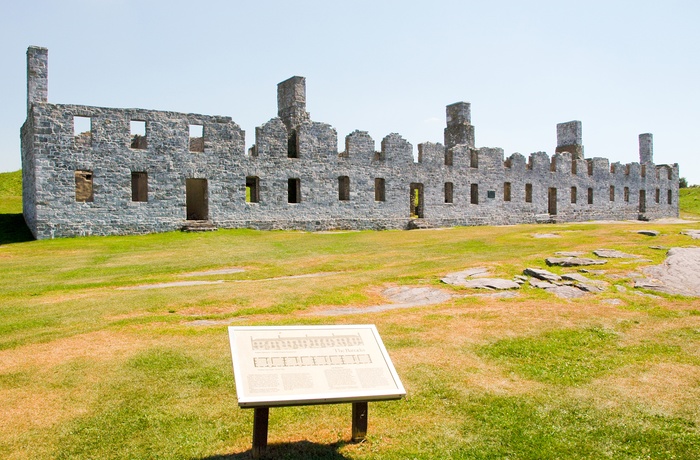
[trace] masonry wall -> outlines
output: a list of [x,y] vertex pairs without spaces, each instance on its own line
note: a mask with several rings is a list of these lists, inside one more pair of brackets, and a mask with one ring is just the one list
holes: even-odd
[[[448,105],[445,143],[425,143],[418,145],[418,161],[414,161],[412,145],[398,134],[390,134],[378,143],[365,132],[357,130],[345,137],[343,152],[337,152],[337,132],[329,125],[313,121],[306,111],[305,80],[296,76],[278,85],[279,115],[256,129],[254,147],[245,151],[245,133],[228,117],[134,109],[119,109],[47,103],[45,52],[30,48],[28,54],[41,70],[27,75],[42,80],[28,84],[28,117],[21,131],[24,189],[24,216],[36,238],[161,232],[179,229],[190,221],[202,218],[221,228],[293,229],[314,230],[339,229],[404,229],[417,217],[411,215],[412,188],[423,187],[418,217],[432,226],[483,225],[616,219],[649,219],[678,216],[678,165],[653,165],[651,134],[640,135],[640,163],[622,165],[603,158],[583,158],[580,121],[560,125],[559,152],[550,158],[545,152],[504,157],[502,148],[475,148],[469,103]],[[75,116],[91,119],[89,134],[74,132]],[[146,197],[132,190],[133,175],[147,178]],[[133,140],[131,121],[145,122],[145,139]],[[188,197],[188,180],[206,180],[206,187]],[[193,214],[189,202],[204,195],[205,207]],[[190,139],[190,124],[203,126],[202,139]],[[92,196],[87,200],[78,189],[91,180]],[[298,194],[289,192],[290,184],[298,184]],[[246,199],[246,185],[254,198]]]

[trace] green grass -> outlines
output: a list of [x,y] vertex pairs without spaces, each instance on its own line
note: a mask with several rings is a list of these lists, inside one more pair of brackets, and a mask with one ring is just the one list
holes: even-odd
[[679,206],[682,216],[685,216],[689,218],[700,218],[700,186],[693,186],[685,188],[679,190],[680,199]]
[[[270,453],[273,458],[363,459],[612,458],[700,458],[700,301],[672,295],[639,296],[632,287],[634,272],[644,265],[662,263],[666,253],[648,246],[688,246],[694,242],[679,231],[700,225],[643,223],[662,232],[653,238],[637,234],[637,223],[541,225],[459,228],[446,230],[326,233],[225,230],[204,234],[171,233],[141,236],[97,237],[37,241],[8,236],[14,229],[0,223],[0,433],[1,459],[249,459],[253,412],[237,407],[226,325],[376,324],[408,393],[404,400],[370,403],[368,440],[359,444],[350,443],[350,405],[273,408],[270,413]],[[559,250],[590,252],[603,246],[637,254],[652,262],[609,261],[601,278],[628,289],[620,293],[612,286],[599,295],[568,301],[534,288],[522,288],[514,299],[499,299],[440,283],[442,275],[469,267],[488,266],[502,278],[520,274],[525,267],[545,267],[544,258]],[[373,306],[386,303],[381,290],[396,285],[439,288],[457,296],[439,305],[342,316],[317,315],[328,308]],[[0,216],[20,216],[19,173],[0,174],[0,192],[18,199]],[[188,279],[224,280],[218,284],[161,289],[125,290],[121,288]],[[184,273],[227,267],[244,267],[243,273],[185,278]],[[533,233],[559,233],[557,240],[532,238]],[[214,320],[210,325],[195,325],[195,320]],[[573,270],[549,267],[558,274]],[[289,278],[301,274],[316,275],[308,278]]]
[[656,343],[624,347],[619,345],[617,333],[599,328],[593,327],[580,330],[560,330],[550,331],[535,337],[520,337],[512,339],[499,340],[493,344],[482,346],[479,351],[483,355],[499,361],[523,377],[546,383],[562,385],[579,385],[590,382],[594,378],[614,371],[622,366],[637,362],[650,362],[656,357],[672,357],[680,352],[680,348]]

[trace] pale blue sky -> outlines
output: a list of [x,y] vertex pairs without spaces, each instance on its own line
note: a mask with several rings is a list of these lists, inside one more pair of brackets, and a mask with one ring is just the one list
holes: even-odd
[[336,127],[341,148],[344,137],[355,129],[370,131],[378,147],[383,136],[396,131],[412,143],[442,142],[446,105],[459,101],[471,102],[477,146],[502,147],[506,154],[545,151],[551,155],[556,145],[556,122],[582,120],[585,157],[603,157],[622,162],[638,161],[638,133],[653,132],[655,163],[680,163],[681,176],[700,185],[700,26],[700,1],[442,1],[420,2],[398,1],[184,1],[113,0],[3,1],[0,23],[0,108],[0,172],[20,169],[19,130],[26,116],[26,49],[30,44],[49,48],[49,101],[112,107],[132,107],[229,116],[246,131],[246,146],[254,144],[254,129],[276,115],[276,83],[296,74],[307,77],[307,108],[313,119]]

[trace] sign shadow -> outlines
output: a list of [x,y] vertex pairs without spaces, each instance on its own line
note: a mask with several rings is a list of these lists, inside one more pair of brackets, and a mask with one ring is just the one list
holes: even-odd
[[[276,443],[268,444],[266,453],[258,458],[263,459],[280,459],[301,460],[306,459],[329,460],[346,460],[350,458],[345,456],[338,452],[338,449],[348,444],[348,442],[342,441],[330,444],[321,444],[303,440],[302,441],[283,443]],[[191,460],[243,460],[254,459],[252,449],[247,451],[235,454],[210,456]]]

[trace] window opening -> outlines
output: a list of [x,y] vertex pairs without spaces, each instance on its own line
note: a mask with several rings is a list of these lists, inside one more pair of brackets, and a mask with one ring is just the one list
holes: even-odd
[[509,202],[511,201],[511,183],[509,182],[505,182],[504,185],[504,201]]
[[137,202],[147,202],[148,200],[147,172],[131,172],[132,201]]
[[589,160],[588,162],[587,160],[587,171],[589,176],[592,175],[593,175],[593,162]]
[[451,182],[445,182],[444,187],[444,199],[445,203],[453,203],[453,183]]
[[452,166],[453,164],[453,150],[451,149],[446,149],[445,152],[445,159],[444,164],[447,166]]
[[660,190],[658,187],[655,192],[655,203],[659,204],[660,202]]
[[610,188],[610,196],[609,200],[612,202],[615,201],[615,186],[611,185]]
[[381,178],[375,178],[375,201],[381,201],[381,202],[385,201],[385,179]]
[[350,181],[348,176],[338,176],[338,185],[339,201],[346,201],[350,200]]
[[474,149],[471,150],[470,159],[470,167],[473,168],[478,168],[478,151]]
[[624,187],[623,192],[624,200],[625,202],[629,202],[629,187]]
[[639,191],[639,212],[642,213],[646,212],[646,190],[642,189],[640,190]]
[[245,183],[246,189],[246,203],[259,203],[259,178],[256,176],[248,176]]
[[203,125],[197,124],[189,124],[189,151],[194,152],[204,152],[204,146]]
[[478,184],[471,184],[470,189],[470,200],[471,204],[479,204],[478,191]]
[[667,192],[667,204],[671,205],[672,203],[672,190],[669,189]]
[[300,179],[296,178],[289,178],[288,181],[288,203],[301,203],[301,196]]
[[292,130],[288,138],[288,158],[299,158],[298,153],[298,138],[296,130]]
[[571,187],[571,202],[572,204],[576,204],[577,200],[577,187]]
[[91,117],[78,116],[74,116],[73,119],[74,137],[76,144],[81,145],[90,145],[92,140],[92,128]]
[[526,184],[525,185],[525,202],[528,203],[532,203],[532,184],[528,183]]
[[131,138],[130,147],[133,149],[147,149],[146,128],[146,122],[138,120],[130,120],[130,130]]
[[587,193],[588,204],[590,205],[593,204],[593,188],[588,188]]
[[93,175],[92,171],[86,170],[77,170],[75,173],[75,196],[76,202],[94,202],[93,181]]

